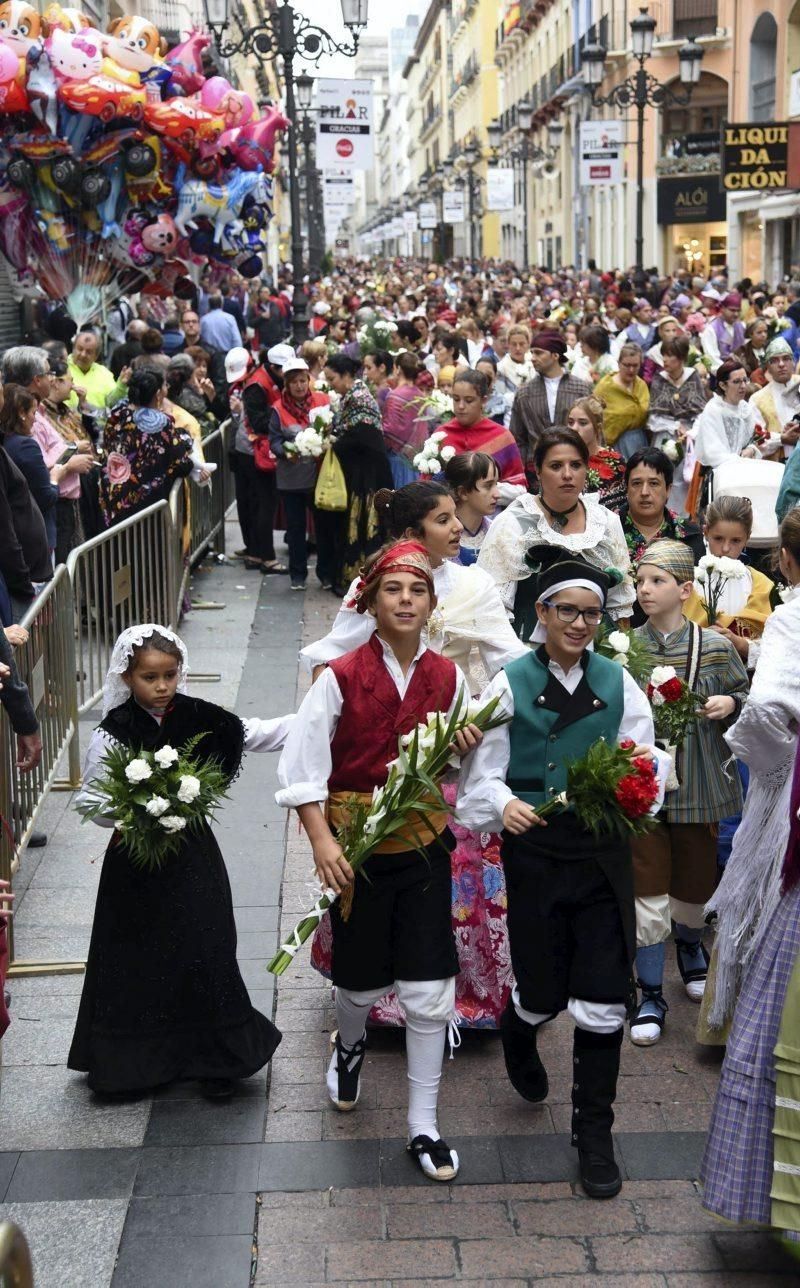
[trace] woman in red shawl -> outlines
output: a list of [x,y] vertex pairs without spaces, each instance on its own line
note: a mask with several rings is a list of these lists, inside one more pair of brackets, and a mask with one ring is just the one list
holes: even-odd
[[496,462],[499,473],[499,502],[501,509],[527,490],[524,468],[516,442],[511,432],[484,416],[484,403],[489,391],[487,378],[482,372],[468,369],[459,369],[453,384],[454,419],[440,426],[440,430],[446,434],[440,445],[440,452],[453,447],[455,454],[479,451],[491,456]]

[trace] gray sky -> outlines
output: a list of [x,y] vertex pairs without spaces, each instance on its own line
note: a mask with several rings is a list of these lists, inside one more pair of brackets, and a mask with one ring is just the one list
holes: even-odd
[[[389,0],[370,0],[368,25],[362,34],[373,35],[386,35],[392,26],[402,26],[408,13],[422,13],[427,9],[429,0],[403,0],[399,5]],[[293,0],[295,7],[313,23],[326,29],[338,41],[349,40],[349,31],[342,25],[340,0]],[[307,68],[311,75],[330,76],[347,76],[352,74],[352,60],[345,57],[335,56],[321,58],[318,71],[312,64],[305,65],[302,59],[297,59],[296,66]]]

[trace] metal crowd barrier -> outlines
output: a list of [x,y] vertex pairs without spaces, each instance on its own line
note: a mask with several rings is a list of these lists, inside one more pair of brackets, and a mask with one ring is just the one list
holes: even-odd
[[78,708],[81,713],[89,709],[100,697],[115,641],[123,629],[141,622],[160,622],[171,627],[177,622],[174,583],[175,559],[175,537],[168,502],[162,501],[127,519],[79,546],[70,553],[66,564],[73,590],[76,641]]
[[[17,866],[16,855],[33,831],[48,792],[53,785],[64,753],[76,743],[78,720],[72,599],[72,590],[66,567],[62,564],[20,623],[30,632],[27,643],[14,649],[14,659],[21,677],[27,685],[38,720],[43,748],[40,763],[33,771],[21,775],[16,768],[16,741],[7,719],[3,723],[4,736],[0,738],[0,810],[3,820],[0,826],[0,877],[10,881]],[[13,922],[11,918],[9,928],[13,956]]]
[[0,1226],[0,1288],[34,1288],[32,1263],[28,1244],[24,1234],[20,1227],[9,1221],[4,1221]]

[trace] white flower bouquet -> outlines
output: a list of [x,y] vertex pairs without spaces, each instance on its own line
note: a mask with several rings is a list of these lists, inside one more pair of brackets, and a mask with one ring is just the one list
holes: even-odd
[[380,350],[395,353],[398,347],[397,325],[394,321],[378,318],[358,330],[356,336],[361,352],[362,357]]
[[629,671],[632,677],[638,684],[642,684],[650,674],[653,666],[653,659],[646,646],[636,634],[618,629],[610,630],[602,623],[594,642],[595,652],[619,664]]
[[188,740],[180,750],[166,744],[155,751],[137,750],[122,746],[113,746],[104,756],[104,773],[93,783],[89,801],[77,807],[85,821],[100,816],[113,817],[135,867],[155,871],[179,849],[183,832],[198,833],[207,821],[213,820],[218,805],[227,796],[228,780],[215,761],[200,761],[191,754],[204,735],[200,734]]
[[320,458],[328,447],[330,428],[333,414],[330,406],[323,406],[313,410],[309,426],[299,430],[293,441],[284,443],[284,451],[288,456],[308,458]]
[[435,432],[425,440],[420,451],[413,457],[413,464],[422,476],[431,476],[442,472],[446,463],[456,455],[456,449],[451,446],[442,446],[447,434],[440,430]]
[[[438,785],[449,764],[458,762],[451,745],[456,734],[471,723],[483,732],[504,723],[506,719],[494,716],[498,698],[481,708],[472,708],[465,698],[457,703],[449,718],[441,712],[429,713],[427,721],[398,739],[398,757],[389,763],[387,781],[383,787],[375,789],[371,803],[365,805],[354,796],[347,806],[347,819],[337,831],[337,838],[351,867],[356,875],[378,846],[402,829],[410,833],[430,813],[447,812],[448,808]],[[313,907],[298,923],[267,967],[275,976],[283,975],[304,942],[311,936],[325,913],[339,897],[333,890],[321,891]]]
[[737,559],[722,556],[706,555],[699,560],[695,575],[696,581],[705,589],[701,601],[706,612],[709,626],[715,625],[718,617],[719,603],[725,586],[729,580],[739,580],[747,576],[745,566]]
[[683,459],[685,452],[684,444],[682,440],[676,439],[666,439],[661,445],[661,449],[673,465],[677,464]]

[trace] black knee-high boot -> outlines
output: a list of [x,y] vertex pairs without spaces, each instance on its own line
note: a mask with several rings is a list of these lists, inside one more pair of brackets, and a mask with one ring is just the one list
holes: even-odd
[[621,1189],[621,1177],[615,1160],[611,1131],[614,1119],[613,1106],[616,1094],[623,1029],[607,1034],[575,1028],[573,1054],[572,1123],[572,1144],[578,1149],[581,1181],[589,1197],[603,1198],[612,1197]]
[[547,1098],[549,1088],[547,1074],[537,1050],[537,1033],[541,1025],[532,1025],[521,1019],[517,1013],[510,997],[500,1022],[500,1029],[506,1068],[511,1084],[523,1098],[532,1103],[538,1103]]

